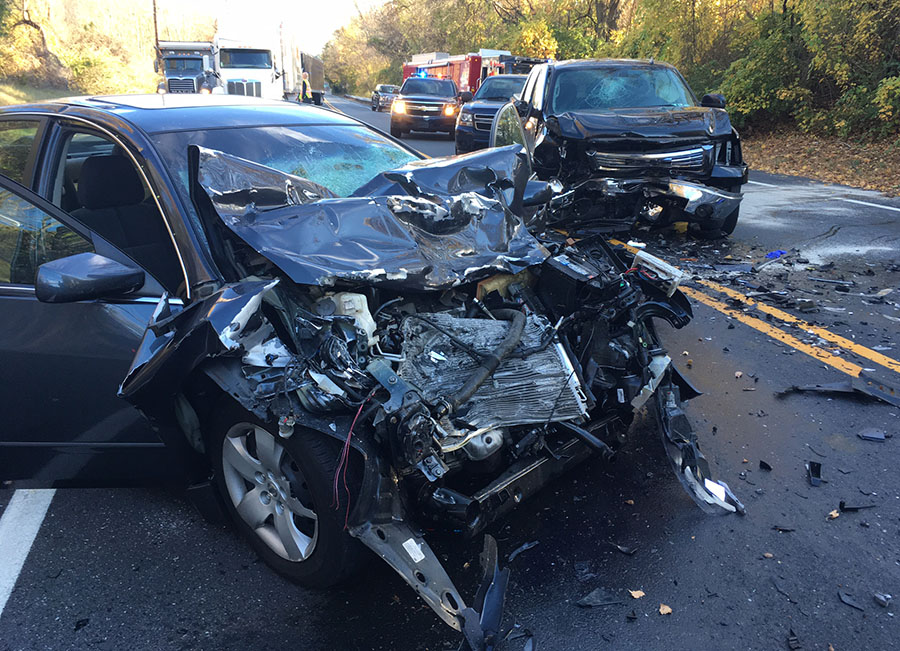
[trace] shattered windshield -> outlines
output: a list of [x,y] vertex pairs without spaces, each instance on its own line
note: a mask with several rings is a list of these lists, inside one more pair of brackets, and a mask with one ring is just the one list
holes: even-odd
[[189,205],[187,149],[190,144],[223,152],[290,174],[308,179],[327,188],[337,196],[346,196],[377,175],[417,159],[414,155],[373,131],[363,127],[349,126],[268,126],[162,133],[153,136],[153,140],[171,174],[178,182],[178,190]]
[[519,93],[524,85],[526,77],[521,75],[520,77],[488,77],[480,86],[474,97],[475,100],[493,100],[493,99],[506,101],[510,99],[512,95]]
[[695,106],[695,102],[692,93],[677,73],[671,68],[660,66],[621,67],[608,66],[595,68],[562,70],[557,74],[551,95],[551,114],[560,114],[571,111],[598,111],[623,108],[673,107]]

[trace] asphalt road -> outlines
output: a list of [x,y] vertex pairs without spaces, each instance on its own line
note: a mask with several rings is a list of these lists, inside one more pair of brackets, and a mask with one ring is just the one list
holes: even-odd
[[[696,319],[682,331],[666,330],[663,338],[676,362],[705,393],[687,408],[713,469],[747,505],[747,516],[706,517],[683,492],[669,468],[651,417],[639,423],[613,467],[592,460],[552,485],[492,530],[504,556],[527,541],[539,544],[514,558],[506,621],[533,631],[539,649],[787,649],[790,629],[805,649],[889,649],[899,644],[896,602],[884,609],[872,599],[875,591],[900,596],[900,411],[864,398],[812,394],[774,395],[792,384],[838,382],[857,372],[899,386],[900,201],[871,193],[792,178],[752,173],[737,230],[727,242],[706,243],[674,231],[635,234],[649,249],[693,274],[687,283]],[[384,564],[375,561],[356,583],[331,592],[313,592],[288,584],[264,567],[228,528],[204,522],[180,494],[164,490],[58,490],[0,618],[0,649],[277,649],[455,649],[459,641]],[[447,541],[436,545],[464,595],[474,593],[478,545]],[[346,100],[328,98],[333,107],[387,130],[387,116]],[[408,139],[411,145],[432,156],[452,153],[452,141],[427,136]],[[589,609],[574,604],[597,587],[614,594],[622,603]],[[806,480],[805,462],[820,461],[827,484],[812,488]],[[758,271],[744,275],[706,268],[728,262],[752,263]],[[856,435],[865,428],[878,428],[894,436],[881,443],[862,440]],[[874,508],[827,517],[842,502]],[[852,283],[846,293],[813,277]],[[801,312],[791,300],[812,300],[814,312]],[[633,555],[622,554],[609,543],[637,547]],[[13,492],[0,490],[0,509],[5,508]],[[839,592],[848,593],[860,610],[841,602]],[[777,249],[788,253],[776,261],[765,256]],[[645,595],[635,600],[627,590],[642,590]],[[521,637],[505,648],[522,649]],[[659,614],[661,603],[673,613]]]

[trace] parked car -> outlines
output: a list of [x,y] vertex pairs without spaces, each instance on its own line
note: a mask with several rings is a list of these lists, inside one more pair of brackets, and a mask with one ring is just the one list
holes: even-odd
[[399,93],[392,103],[390,126],[391,135],[398,138],[411,131],[438,132],[446,132],[452,136],[455,126],[457,113],[462,103],[471,100],[472,94],[467,91],[460,93],[452,80],[431,78],[411,77],[404,81]]
[[[722,513],[742,510],[724,483],[713,481],[681,404],[696,393],[675,369],[655,334],[654,317],[681,328],[692,316],[675,274],[653,256],[625,257],[599,238],[574,242],[556,233],[538,240],[521,221],[525,206],[544,206],[550,196],[548,183],[530,181],[531,159],[519,144],[432,161],[345,115],[310,106],[232,96],[156,95],[88,98],[0,109],[0,366],[0,389],[8,398],[0,440],[0,479],[40,486],[113,485],[181,477],[198,506],[221,504],[240,532],[272,569],[306,586],[327,586],[352,576],[373,550],[399,573],[443,620],[480,650],[494,644],[507,574],[498,568],[496,543],[486,535],[485,582],[473,605],[465,602],[423,535],[425,530],[472,536],[592,453],[611,459],[637,409],[649,401],[659,410],[663,440],[679,478],[702,509]],[[494,133],[517,138],[518,118],[510,104],[512,123]]]
[[371,103],[371,107],[373,111],[380,111],[386,108],[389,109],[392,103],[399,91],[399,87],[395,85],[383,84],[378,84],[372,94]]
[[495,75],[484,80],[474,95],[472,101],[464,104],[459,111],[455,132],[455,148],[456,154],[466,153],[487,147],[493,119],[500,107],[509,102],[512,97],[521,93],[527,75]]
[[540,178],[561,180],[566,192],[557,202],[557,212],[569,226],[580,224],[605,230],[624,230],[639,222],[658,225],[674,221],[689,221],[698,224],[702,233],[712,237],[731,233],[738,222],[741,186],[747,181],[748,168],[743,159],[739,135],[731,125],[722,95],[705,95],[699,102],[677,69],[670,65],[652,61],[620,60],[576,60],[535,65],[528,77],[520,100],[516,102]]

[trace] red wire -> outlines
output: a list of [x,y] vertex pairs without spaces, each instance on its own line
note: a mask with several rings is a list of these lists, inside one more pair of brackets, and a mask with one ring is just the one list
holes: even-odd
[[[356,423],[365,405],[374,392],[369,394],[360,406],[350,426],[347,437],[344,443],[338,465],[335,472],[333,482],[333,500],[332,504],[335,509],[340,508],[338,484],[340,475],[342,476],[346,495],[347,495],[347,504],[345,518],[345,529],[346,529],[349,516],[350,504],[350,496],[349,489],[347,485],[346,474],[348,465],[350,445],[353,431]],[[343,473],[340,472],[343,465]]]

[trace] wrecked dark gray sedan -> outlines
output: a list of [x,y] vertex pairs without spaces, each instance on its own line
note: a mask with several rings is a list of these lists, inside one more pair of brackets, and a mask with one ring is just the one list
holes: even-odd
[[553,194],[547,184],[533,180],[528,150],[514,144],[458,157],[429,160],[346,116],[317,108],[232,97],[151,96],[89,99],[5,109],[0,115],[0,341],[6,394],[20,397],[0,437],[0,478],[27,485],[111,485],[180,477],[197,505],[210,512],[218,504],[271,568],[305,586],[327,586],[348,579],[375,551],[474,649],[496,644],[508,571],[498,567],[496,542],[485,534],[484,582],[472,601],[460,594],[423,535],[476,536],[550,481],[593,454],[612,460],[636,412],[650,405],[658,413],[662,442],[682,483],[700,507],[713,514],[743,511],[725,484],[713,479],[681,404],[697,393],[674,368],[654,329],[654,318],[682,328],[692,318],[675,270],[649,254],[628,255],[596,237],[573,242],[522,218],[540,211]]

